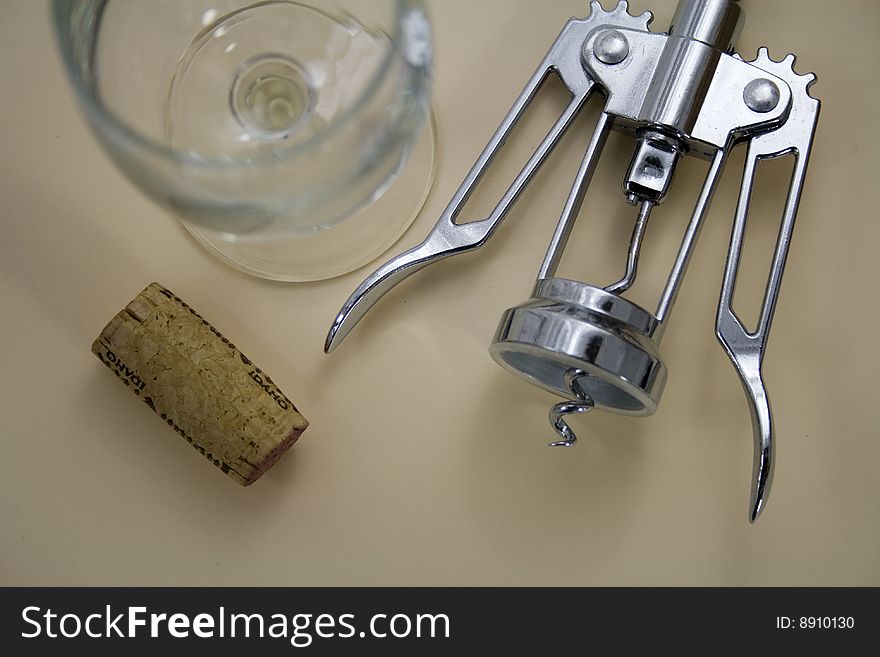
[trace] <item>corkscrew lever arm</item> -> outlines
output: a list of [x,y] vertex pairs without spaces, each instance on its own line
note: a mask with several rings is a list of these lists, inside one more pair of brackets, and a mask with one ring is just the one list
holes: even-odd
[[[782,128],[753,137],[750,141],[726,265],[716,323],[716,333],[736,369],[748,399],[754,434],[754,455],[749,518],[753,523],[762,512],[771,488],[774,462],[773,426],[771,407],[762,375],[762,362],[779,291],[803,186],[820,103],[805,94],[795,98],[789,118]],[[732,305],[749,207],[758,161],[794,154],[795,163],[757,328],[752,332],[748,331],[734,312]]]
[[[594,82],[584,71],[578,56],[587,26],[584,21],[571,20],[565,27],[476,161],[428,237],[419,245],[382,265],[357,287],[345,303],[332,324],[325,343],[325,352],[332,352],[374,304],[393,287],[427,265],[444,258],[476,249],[483,245],[494,232],[578,114],[594,88]],[[551,72],[558,75],[571,94],[571,100],[493,210],[487,219],[456,225],[455,220],[470,195]],[[603,133],[606,122],[610,126],[610,122],[604,120],[601,124]]]

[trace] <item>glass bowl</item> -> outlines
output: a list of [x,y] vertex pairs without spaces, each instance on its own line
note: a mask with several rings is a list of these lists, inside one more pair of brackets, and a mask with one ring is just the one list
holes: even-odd
[[432,48],[430,23],[421,0],[322,1],[162,0],[52,0],[54,22],[62,56],[80,104],[93,131],[119,168],[143,191],[173,211],[196,240],[234,266],[261,277],[292,281],[318,280],[348,272],[376,258],[401,236],[423,205],[435,171],[433,124],[430,120],[429,98]]

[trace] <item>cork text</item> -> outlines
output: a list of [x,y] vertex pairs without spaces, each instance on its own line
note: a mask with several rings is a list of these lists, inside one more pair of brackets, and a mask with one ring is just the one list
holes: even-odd
[[113,365],[119,375],[127,379],[133,386],[142,391],[145,387],[145,383],[134,370],[130,369],[116,354],[109,350],[106,350],[105,354],[107,361]]
[[284,397],[266,381],[262,377],[256,370],[249,371],[249,376],[273,399],[274,399],[278,406],[284,410],[288,410],[290,407],[288,403]]

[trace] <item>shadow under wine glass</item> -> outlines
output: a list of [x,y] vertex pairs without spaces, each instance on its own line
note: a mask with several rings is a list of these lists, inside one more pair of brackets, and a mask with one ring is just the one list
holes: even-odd
[[429,106],[432,49],[430,24],[422,0],[303,0],[207,0],[132,2],[121,0],[52,0],[56,33],[66,67],[81,106],[95,134],[120,169],[146,193],[172,210],[200,243],[232,265],[256,276],[285,281],[319,280],[350,272],[377,257],[401,237],[424,203],[435,172],[434,133]]

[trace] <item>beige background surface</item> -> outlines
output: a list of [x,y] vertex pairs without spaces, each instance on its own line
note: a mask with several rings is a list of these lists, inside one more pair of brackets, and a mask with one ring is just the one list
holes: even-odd
[[[339,306],[370,268],[334,280],[299,286],[261,282],[228,268],[201,250],[167,213],[143,197],[108,161],[87,130],[60,70],[43,2],[5,2],[0,31],[0,344],[4,345],[0,398],[0,584],[499,585],[880,585],[880,443],[876,426],[879,228],[873,198],[878,181],[876,28],[880,4],[870,1],[743,0],[748,17],[738,48],[748,58],[765,43],[777,57],[797,51],[800,71],[816,70],[823,115],[765,368],[778,429],[778,472],[768,508],[756,526],[747,523],[748,483],[752,458],[751,427],[741,387],[712,331],[742,155],[729,167],[662,347],[671,377],[657,415],[636,419],[597,413],[572,421],[582,440],[575,450],[550,450],[546,412],[555,399],[496,367],[486,350],[502,310],[526,299],[588,134],[576,130],[484,250],[431,267],[391,293],[332,357],[321,353],[323,337]],[[169,430],[89,353],[90,342],[118,309],[153,279],[170,287],[234,340],[290,394],[313,424],[294,448],[258,485],[239,489]],[[588,13],[584,0],[432,2],[436,47],[435,109],[440,133],[438,177],[424,211],[393,252],[420,242],[567,17]],[[631,147],[615,136],[570,244],[562,274],[598,283],[620,274],[631,218],[618,186]],[[649,227],[639,300],[654,299],[707,165],[690,160],[680,168],[672,197]],[[758,198],[766,209],[753,223],[743,288],[757,288],[776,229],[786,168],[770,165]],[[474,216],[496,196],[524,153],[518,141],[504,166],[475,200]],[[673,0],[636,0],[633,10],[654,9],[656,30],[667,28]],[[747,309],[758,295],[745,290],[738,300]]]

